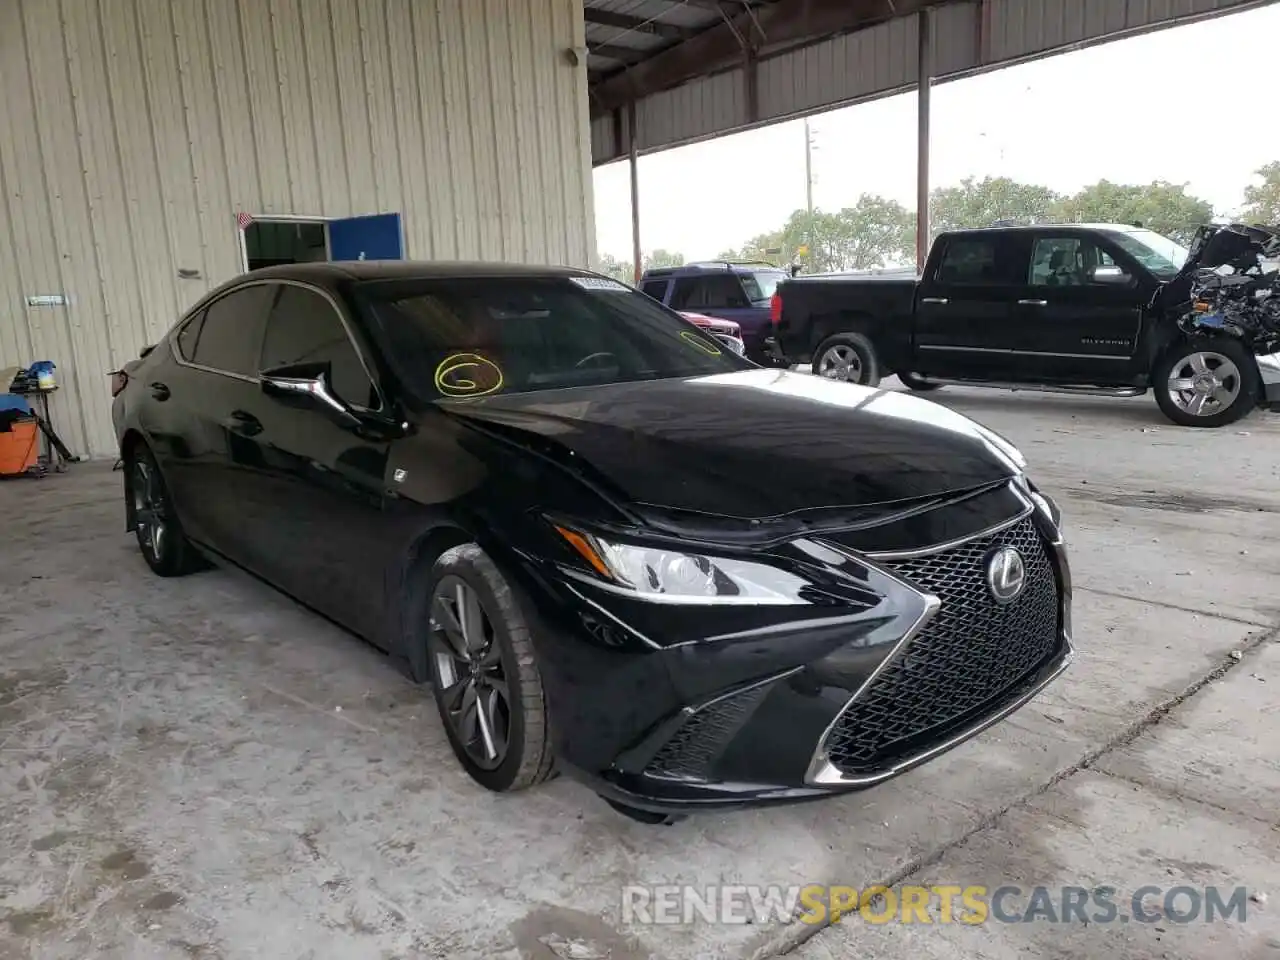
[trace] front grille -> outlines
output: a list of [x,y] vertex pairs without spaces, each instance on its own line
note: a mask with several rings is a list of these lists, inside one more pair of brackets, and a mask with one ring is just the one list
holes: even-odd
[[762,684],[719,699],[690,714],[682,725],[654,756],[645,769],[646,774],[661,778],[703,781],[709,779],[711,766],[742,727],[768,691],[768,684]]
[[[1054,571],[1044,543],[1029,517],[1006,530],[931,556],[882,562],[887,569],[941,600],[941,607],[924,629],[901,649],[838,720],[825,743],[831,763],[846,774],[874,773],[919,752],[1004,702],[1008,695],[1053,654],[1058,646],[1059,598]],[[986,566],[993,551],[1006,545],[1016,548],[1024,558],[1027,580],[1022,594],[1006,606],[996,603],[988,589]]]

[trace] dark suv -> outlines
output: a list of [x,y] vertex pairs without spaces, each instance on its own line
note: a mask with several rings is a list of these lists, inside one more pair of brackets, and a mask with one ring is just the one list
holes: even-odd
[[770,316],[771,300],[779,282],[791,276],[788,271],[770,263],[759,261],[710,261],[645,271],[640,290],[674,310],[692,312],[736,321],[740,326],[747,357],[759,364],[772,366],[778,363],[769,348],[773,332]]

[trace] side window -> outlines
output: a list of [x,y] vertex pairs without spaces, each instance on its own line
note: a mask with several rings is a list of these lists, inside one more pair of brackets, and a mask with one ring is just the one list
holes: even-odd
[[995,240],[991,238],[965,238],[949,240],[938,270],[937,280],[942,283],[962,285],[973,285],[994,284],[999,282],[999,273],[997,267],[997,249]]
[[672,297],[671,306],[676,309],[698,310],[746,307],[749,303],[738,278],[734,274],[723,273],[705,275],[700,277],[677,280],[675,292]]
[[658,280],[652,280],[644,282],[641,288],[642,292],[661,303],[664,299],[669,281],[665,278]]
[[703,296],[701,279],[696,277],[676,278],[669,306],[677,310],[685,310],[697,305],[702,305]]
[[1045,237],[1037,239],[1033,249],[1028,275],[1028,284],[1035,286],[1059,287],[1064,286],[1082,286],[1092,284],[1092,271],[1099,266],[1115,266],[1115,260],[1094,242],[1086,238]]
[[186,322],[179,331],[176,338],[176,344],[179,355],[185,360],[193,361],[201,327],[204,321],[205,312],[201,311]]
[[206,310],[191,360],[195,363],[215,370],[247,376],[256,377],[259,371],[258,358],[267,313],[276,289],[266,283],[239,288],[214,301]]
[[330,301],[317,291],[293,285],[282,285],[279,296],[270,314],[261,353],[261,369],[308,363],[327,363],[330,370],[330,386],[336,395],[350,404],[373,409],[379,406],[378,396],[341,318]]

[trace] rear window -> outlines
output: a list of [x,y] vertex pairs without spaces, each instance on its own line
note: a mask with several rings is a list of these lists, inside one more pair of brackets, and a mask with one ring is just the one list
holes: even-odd
[[664,309],[646,295],[613,281],[592,277],[553,277],[549,278],[473,278],[450,280],[369,281],[356,286],[353,294],[389,361],[414,392],[426,398],[461,398],[623,382],[719,374],[752,366]]

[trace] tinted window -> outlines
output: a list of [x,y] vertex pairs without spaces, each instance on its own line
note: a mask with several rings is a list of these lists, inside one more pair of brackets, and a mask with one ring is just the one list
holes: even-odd
[[669,282],[667,278],[659,280],[653,280],[643,283],[641,288],[643,293],[663,303]]
[[298,364],[324,363],[329,365],[329,384],[335,395],[351,404],[376,409],[379,403],[371,381],[339,315],[328,298],[315,291],[292,285],[283,285],[268,322],[262,348],[261,369],[267,369]]
[[194,351],[193,362],[218,370],[248,376],[256,376],[258,372],[258,358],[266,316],[275,287],[263,284],[238,289],[216,300],[207,309]]
[[947,242],[936,278],[939,283],[959,285],[990,285],[1023,283],[1023,264],[1015,264],[1012,246],[1007,239],[997,236],[951,237]]
[[701,276],[677,279],[671,299],[671,307],[678,310],[690,310],[741,307],[749,305],[737,276],[726,273]]
[[357,297],[384,354],[406,382],[424,397],[464,397],[503,392],[521,392],[610,383],[719,374],[751,367],[659,306],[650,297],[619,284],[592,278],[506,278],[368,282],[357,287]]
[[179,355],[185,360],[193,361],[200,331],[204,318],[204,312],[201,312],[184,324],[176,338],[176,342]]
[[1092,240],[1072,237],[1046,237],[1035,240],[1028,273],[1028,284],[1036,286],[1081,286],[1093,283],[1092,270],[1099,266],[1115,266],[1114,260]]

